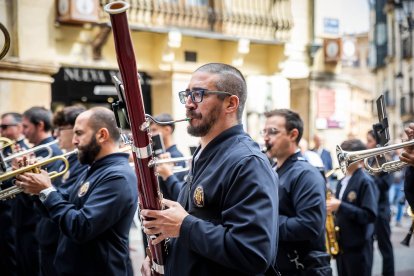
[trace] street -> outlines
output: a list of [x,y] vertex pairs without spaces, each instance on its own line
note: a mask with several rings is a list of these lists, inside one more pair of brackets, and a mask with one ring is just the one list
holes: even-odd
[[[395,223],[393,220],[392,227],[392,235],[391,237],[394,250],[395,270],[395,276],[410,276],[414,275],[414,238],[411,239],[410,247],[403,246],[400,243],[406,236],[412,221],[411,218],[403,216],[402,225],[401,227],[395,227]],[[382,261],[377,245],[377,243],[374,243],[374,255],[373,276],[381,275]]]
[[[394,220],[392,224],[392,242],[394,249],[395,266],[396,276],[410,276],[414,275],[414,236],[411,240],[410,247],[403,246],[399,243],[405,238],[411,223],[411,218],[403,216],[402,226],[396,228]],[[130,239],[131,257],[135,274],[136,276],[140,275],[140,269],[144,256],[144,252],[142,244],[142,236],[139,227],[133,226],[130,233]],[[382,260],[376,242],[374,244],[374,253],[373,276],[381,276]],[[335,261],[332,261],[333,275],[336,276],[337,274]]]

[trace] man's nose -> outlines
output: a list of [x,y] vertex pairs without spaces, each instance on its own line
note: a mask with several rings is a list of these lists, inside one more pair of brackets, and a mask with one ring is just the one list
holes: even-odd
[[191,97],[190,95],[186,97],[185,107],[188,109],[195,109],[197,106],[197,104],[193,102]]

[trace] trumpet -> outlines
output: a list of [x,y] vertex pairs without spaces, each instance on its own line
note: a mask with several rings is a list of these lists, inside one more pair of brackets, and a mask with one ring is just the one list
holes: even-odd
[[[52,179],[59,177],[63,175],[68,171],[69,167],[69,163],[67,159],[69,155],[75,154],[79,151],[77,149],[70,152],[57,156],[55,156],[32,165],[26,166],[10,172],[0,175],[0,182],[10,179],[26,172],[32,171],[38,168],[59,160],[63,162],[65,166],[63,170],[59,172],[53,171],[48,173],[49,177]],[[11,198],[17,194],[23,192],[22,188],[21,188],[14,185],[6,189],[0,191],[0,200],[5,200]]]
[[336,152],[340,168],[345,175],[348,166],[358,161],[364,160],[364,165],[367,172],[374,175],[383,172],[388,172],[386,173],[394,172],[400,170],[407,165],[406,163],[398,160],[387,162],[376,168],[372,167],[368,162],[369,158],[384,154],[390,152],[394,150],[403,148],[405,147],[414,146],[414,140],[409,141],[383,147],[377,147],[379,148],[350,152],[344,151],[338,144],[336,148]]
[[[156,166],[160,164],[171,163],[184,162],[188,162],[192,160],[192,156],[186,157],[169,158],[165,159],[152,159],[148,164],[149,168],[150,167]],[[175,166],[173,167],[173,171],[174,175],[176,173],[187,171],[189,170],[189,166],[185,167],[179,166]]]
[[50,146],[55,144],[58,143],[58,140],[55,140],[48,143],[40,145],[37,146],[14,154],[3,158],[3,162],[6,163],[11,162],[13,159],[21,157],[25,155],[33,154],[34,153],[41,150],[45,150],[47,151],[47,155],[43,157],[39,157],[38,161],[39,161],[52,158],[53,152],[53,151],[51,147]]
[[5,137],[0,137],[0,143],[1,145],[0,150],[4,150],[3,149],[12,145],[16,142],[12,140]]

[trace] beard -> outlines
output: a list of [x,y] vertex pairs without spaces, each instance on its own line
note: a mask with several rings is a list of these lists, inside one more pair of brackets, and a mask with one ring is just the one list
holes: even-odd
[[102,147],[98,144],[95,136],[92,136],[91,140],[88,145],[78,147],[78,159],[81,164],[85,164],[90,165],[94,162]]
[[192,126],[190,120],[190,123],[187,128],[187,132],[191,135],[197,137],[202,137],[208,134],[208,133],[216,122],[217,122],[221,111],[220,110],[221,106],[215,106],[208,114],[204,116],[200,113],[197,113],[193,110],[187,110],[186,114],[188,118],[197,119],[201,121],[200,125],[196,126]]

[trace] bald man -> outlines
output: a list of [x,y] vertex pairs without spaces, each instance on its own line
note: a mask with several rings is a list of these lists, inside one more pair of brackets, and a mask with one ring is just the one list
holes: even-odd
[[74,125],[72,142],[79,151],[78,156],[80,163],[90,165],[88,172],[77,181],[74,187],[68,195],[63,194],[52,186],[50,179],[44,170],[40,174],[26,173],[17,177],[16,185],[21,186],[26,193],[38,195],[49,215],[59,226],[60,234],[54,265],[58,275],[128,275],[129,258],[128,235],[132,220],[137,207],[137,179],[128,162],[128,154],[118,152],[120,135],[116,126],[114,114],[106,108],[98,107],[81,113],[77,118]]

